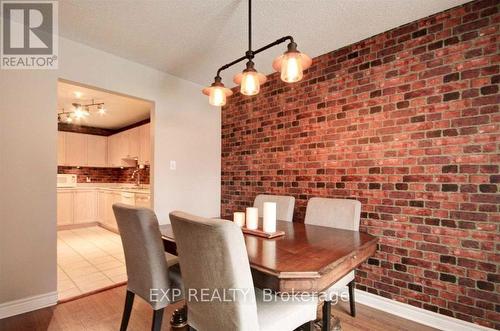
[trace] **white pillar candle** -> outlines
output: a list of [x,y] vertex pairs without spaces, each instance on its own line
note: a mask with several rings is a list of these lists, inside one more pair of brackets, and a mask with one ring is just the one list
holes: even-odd
[[264,202],[263,207],[263,231],[267,233],[272,233],[276,232],[276,203],[274,202]]
[[246,227],[251,230],[256,230],[258,227],[258,208],[254,207],[247,207],[246,210]]
[[243,227],[245,224],[245,213],[243,212],[234,212],[233,217],[233,219],[234,223],[240,227]]

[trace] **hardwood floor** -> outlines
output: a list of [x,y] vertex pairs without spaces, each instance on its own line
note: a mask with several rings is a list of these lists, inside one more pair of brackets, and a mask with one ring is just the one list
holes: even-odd
[[[125,297],[125,287],[122,286],[52,307],[0,320],[0,331],[9,331],[68,330],[75,331],[83,330],[102,331],[115,331],[119,329]],[[407,330],[429,331],[434,329],[361,305],[357,303],[357,318],[352,318],[348,313],[348,304],[337,306],[332,310],[333,314],[340,318],[343,331],[357,330],[384,331]],[[129,324],[129,331],[149,330],[152,322],[152,309],[138,297],[135,301]],[[170,316],[174,309],[181,307],[181,302],[166,309],[163,321],[163,330],[171,330],[169,324]]]

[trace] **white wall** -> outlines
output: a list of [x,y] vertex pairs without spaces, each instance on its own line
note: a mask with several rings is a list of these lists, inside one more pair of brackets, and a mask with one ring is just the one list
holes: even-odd
[[[22,298],[48,293],[56,290],[56,129],[56,92],[57,77],[150,100],[155,102],[154,123],[154,206],[161,223],[167,223],[170,210],[178,209],[206,216],[218,216],[220,211],[220,110],[209,106],[198,85],[69,40],[61,38],[59,45],[59,70],[21,71],[0,71],[0,195],[0,311],[3,303]],[[169,170],[170,160],[176,160],[177,170]]]

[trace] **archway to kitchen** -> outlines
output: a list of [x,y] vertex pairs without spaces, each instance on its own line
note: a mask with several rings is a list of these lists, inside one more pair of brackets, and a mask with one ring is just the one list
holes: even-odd
[[154,102],[139,98],[65,80],[58,79],[57,105],[58,138],[57,145],[58,164],[57,171],[57,251],[58,289],[59,301],[66,301],[116,286],[124,284],[127,280],[123,251],[112,207],[113,203],[120,202],[138,206],[153,208],[153,149],[154,135],[152,122],[154,118]]

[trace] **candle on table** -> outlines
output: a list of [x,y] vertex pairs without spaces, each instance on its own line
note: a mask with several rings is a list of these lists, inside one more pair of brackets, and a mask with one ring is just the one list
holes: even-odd
[[264,202],[263,207],[263,231],[267,233],[272,233],[276,232],[276,203],[274,202]]
[[251,230],[256,230],[258,227],[258,208],[254,207],[247,207],[246,210],[246,227]]
[[235,224],[236,224],[240,227],[243,227],[245,224],[245,213],[243,212],[234,212],[233,216],[233,220]]

